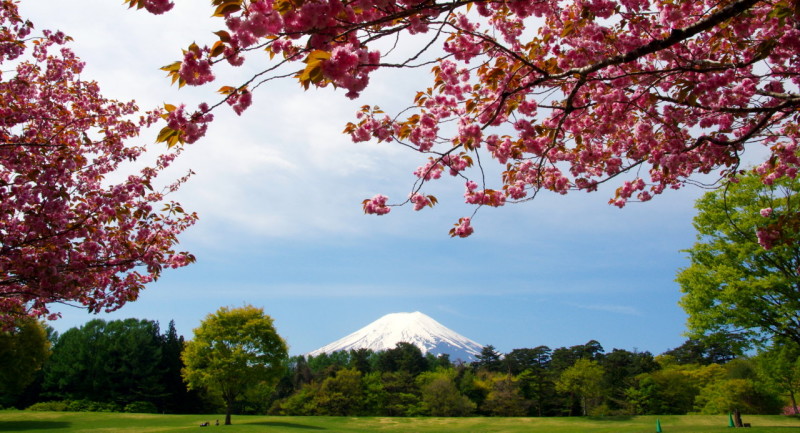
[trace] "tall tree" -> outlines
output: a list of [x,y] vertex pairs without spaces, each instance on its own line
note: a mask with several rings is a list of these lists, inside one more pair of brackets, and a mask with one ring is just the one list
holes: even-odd
[[591,340],[582,345],[576,345],[568,347],[563,347],[557,348],[552,351],[549,364],[552,370],[559,373],[565,369],[573,365],[578,359],[594,360],[596,361],[602,358],[604,350],[601,344],[595,340]]
[[163,381],[161,341],[158,324],[152,321],[133,319],[118,320],[107,322],[101,319],[93,319],[79,328],[71,328],[61,335],[53,348],[52,356],[45,367],[44,393],[53,398],[112,402],[122,406],[135,401],[147,401],[157,404],[163,401],[166,391]]
[[373,359],[375,354],[372,350],[365,348],[361,348],[357,349],[350,349],[350,367],[355,369],[359,371],[363,374],[366,374],[372,371],[371,359]]
[[556,389],[560,392],[564,392],[576,397],[580,400],[582,409],[582,415],[587,415],[592,407],[597,404],[597,400],[604,394],[603,382],[603,378],[605,371],[598,362],[587,359],[579,359],[575,364],[562,372],[556,383]]
[[[781,337],[800,343],[800,241],[800,225],[779,222],[789,220],[800,213],[797,193],[800,188],[800,181],[781,179],[765,186],[755,175],[748,175],[728,184],[724,189],[707,193],[695,203],[698,213],[694,219],[694,226],[697,231],[697,242],[688,250],[690,265],[677,273],[677,280],[684,294],[679,303],[689,315],[688,322],[690,330],[699,335],[723,332],[738,333],[752,341]],[[780,238],[795,241],[771,243],[769,250],[763,247],[764,240],[772,238],[772,229],[764,229],[775,224],[780,224]]]
[[160,382],[164,388],[163,396],[156,404],[161,411],[169,413],[196,413],[205,408],[197,392],[189,391],[181,376],[181,371],[184,366],[181,356],[185,345],[184,338],[177,333],[174,321],[170,321],[166,333],[160,336],[161,360],[158,369],[161,378]]
[[651,353],[647,352],[629,351],[621,349],[613,349],[611,352],[606,354],[599,362],[605,371],[604,382],[608,404],[613,409],[623,409],[626,405],[626,391],[636,385],[636,377],[644,373],[654,371],[660,368],[659,364],[655,360]]
[[485,399],[481,405],[481,411],[494,416],[523,416],[528,414],[529,402],[525,400],[520,390],[518,381],[512,376],[507,374],[503,375],[497,374],[491,380],[491,388]]
[[123,163],[139,160],[146,147],[127,143],[136,138],[141,128],[153,125],[160,117],[160,111],[141,113],[133,102],[120,102],[103,97],[96,82],[86,80],[80,75],[85,64],[66,46],[70,38],[61,33],[44,30],[39,37],[32,34],[33,24],[19,16],[15,0],[0,0],[0,175],[0,326],[13,326],[15,320],[23,316],[55,318],[47,306],[52,303],[66,303],[84,307],[93,312],[114,310],[135,299],[146,284],[158,278],[163,268],[183,266],[195,260],[190,254],[174,250],[178,235],[195,221],[196,215],[185,213],[179,204],[166,201],[168,194],[177,190],[187,177],[181,178],[162,189],[154,189],[156,177],[180,154],[180,145],[158,155],[155,164],[134,172],[125,172]]
[[31,318],[20,318],[13,327],[4,331],[0,330],[0,406],[7,406],[15,403],[17,398],[35,378],[50,353],[50,345],[44,325],[40,322]]
[[465,416],[472,414],[476,408],[475,403],[470,400],[457,389],[455,382],[456,371],[452,368],[440,368],[435,371],[422,373],[417,379],[419,385],[422,398],[422,402],[428,415],[440,417]]
[[704,336],[700,339],[692,338],[687,339],[681,346],[666,351],[663,355],[672,356],[678,364],[689,364],[694,363],[704,365],[715,363],[722,364],[729,362],[742,354],[744,348],[748,343],[743,337],[737,334],[726,332],[721,332]]
[[409,416],[420,415],[420,408],[421,404],[418,385],[414,377],[408,371],[402,370],[394,372],[383,372],[381,376],[382,387],[385,392],[383,403],[384,403],[382,415],[393,416]]
[[[744,148],[765,146],[769,153],[759,171],[766,180],[797,171],[796,147],[800,132],[798,127],[797,58],[800,36],[795,0],[736,0],[722,1],[626,0],[440,1],[416,0],[369,2],[365,1],[212,0],[213,14],[225,21],[211,46],[189,45],[181,59],[163,68],[178,85],[212,85],[215,70],[249,61],[258,71],[249,80],[220,87],[225,102],[238,114],[252,104],[254,90],[279,77],[293,76],[303,88],[329,86],[344,89],[348,98],[358,97],[378,69],[432,67],[431,82],[409,96],[411,107],[394,117],[369,104],[346,129],[355,141],[377,140],[397,143],[428,156],[414,174],[417,179],[406,202],[418,210],[435,203],[436,199],[423,193],[424,184],[448,172],[466,184],[465,201],[476,206],[497,206],[529,199],[544,189],[563,194],[571,190],[595,191],[602,182],[615,181],[619,187],[609,202],[620,207],[630,200],[646,201],[667,189],[683,187],[696,173],[734,173]],[[194,140],[212,108],[206,105],[193,112],[178,107],[169,114],[173,122],[160,134],[164,141]],[[392,208],[385,195],[363,201],[365,212],[383,215]],[[450,234],[468,237],[473,231],[470,216],[460,219]],[[155,11],[163,13],[169,1],[126,0],[130,5],[164,4]],[[497,162],[497,179],[487,177],[489,162]]]
[[476,359],[471,365],[477,370],[483,370],[495,372],[501,371],[503,367],[501,360],[501,354],[491,345],[487,345],[482,348],[480,353],[476,355]]
[[208,315],[194,331],[194,339],[187,343],[182,357],[185,365],[183,376],[190,389],[206,389],[220,394],[226,406],[225,425],[230,425],[232,411],[237,397],[241,396],[249,387],[259,383],[274,385],[281,376],[284,366],[284,360],[288,357],[286,344],[273,327],[273,318],[263,313],[263,309],[249,305],[238,308],[222,307],[214,313]]
[[378,370],[385,372],[391,372],[404,371],[409,373],[413,376],[416,376],[427,369],[428,364],[420,349],[413,344],[406,342],[398,342],[394,348],[383,351],[378,354],[377,365]]
[[516,349],[507,355],[506,360],[510,365],[519,364],[519,368],[526,367],[517,377],[522,395],[532,403],[533,413],[538,416],[545,415],[548,405],[553,405],[554,401],[555,387],[550,369],[550,361],[551,349],[546,346],[539,346],[532,349]]
[[519,374],[527,369],[536,368],[544,368],[549,363],[551,350],[546,346],[539,346],[535,348],[530,348],[514,349],[505,356],[502,361],[505,366],[504,369],[510,374],[515,375]]
[[364,388],[361,381],[363,375],[357,370],[348,368],[338,370],[334,376],[325,378],[320,385],[311,402],[315,415],[344,416],[349,416],[362,415],[365,402],[364,399]]

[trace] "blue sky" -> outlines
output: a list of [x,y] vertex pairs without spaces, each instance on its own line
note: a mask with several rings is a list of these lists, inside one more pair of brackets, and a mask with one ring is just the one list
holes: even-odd
[[[341,131],[361,104],[378,104],[388,110],[408,104],[416,89],[426,86],[425,76],[395,71],[374,76],[370,87],[358,101],[347,101],[343,92],[330,89],[306,92],[290,80],[257,89],[254,106],[241,117],[221,109],[206,139],[188,148],[171,174],[175,178],[190,168],[197,173],[176,197],[187,209],[199,212],[200,222],[182,236],[182,246],[197,255],[197,264],[167,273],[142,293],[139,300],[103,318],[135,317],[176,323],[179,332],[188,338],[204,316],[223,306],[257,305],[274,318],[277,331],[288,341],[292,355],[308,352],[346,335],[390,312],[421,311],[479,344],[492,344],[502,352],[545,344],[553,348],[598,340],[608,352],[614,348],[660,353],[685,341],[685,315],[677,304],[681,294],[673,276],[680,267],[688,265],[683,250],[693,244],[693,203],[704,191],[694,187],[668,192],[647,204],[632,204],[621,210],[606,204],[611,190],[562,196],[544,193],[531,202],[498,209],[482,209],[474,220],[475,234],[469,239],[451,239],[447,233],[452,223],[473,210],[462,202],[463,182],[446,179],[425,190],[440,197],[441,205],[417,213],[407,206],[382,217],[364,216],[359,202],[380,192],[395,198],[407,196],[414,179],[411,173],[423,159],[395,145],[351,142]],[[180,49],[193,41],[208,43],[222,23],[211,20],[207,2],[179,1],[174,11],[162,17],[128,10],[117,0],[26,0],[20,7],[39,29],[55,27],[76,38],[72,48],[88,63],[84,76],[98,80],[107,96],[123,100],[136,99],[144,109],[166,102],[193,105],[213,97],[211,89],[172,88],[160,67],[180,58]],[[61,332],[93,318],[83,311],[67,308],[53,326]],[[258,70],[244,67],[219,78],[218,85],[232,84]],[[141,139],[150,141],[157,132],[149,130]]]

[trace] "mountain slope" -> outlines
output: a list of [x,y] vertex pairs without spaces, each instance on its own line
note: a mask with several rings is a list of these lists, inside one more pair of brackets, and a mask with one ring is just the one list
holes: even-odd
[[309,356],[317,356],[323,353],[331,353],[339,351],[364,348],[376,351],[392,349],[400,342],[407,342],[415,345],[425,354],[429,352],[435,355],[449,354],[451,361],[461,360],[467,362],[475,361],[475,355],[480,354],[481,345],[447,328],[428,316],[420,312],[411,313],[394,313],[386,315],[357,331],[343,338],[307,354]]

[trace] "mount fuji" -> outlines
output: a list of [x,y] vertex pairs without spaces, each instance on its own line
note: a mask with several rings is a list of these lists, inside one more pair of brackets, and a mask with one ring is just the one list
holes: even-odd
[[394,348],[398,342],[411,343],[419,348],[423,354],[431,353],[435,355],[448,354],[452,361],[460,360],[466,362],[474,361],[482,349],[481,345],[447,328],[428,316],[420,312],[411,313],[394,313],[386,315],[357,331],[341,339],[308,353],[307,356],[317,356],[323,353],[329,353],[364,348],[372,350],[376,352]]

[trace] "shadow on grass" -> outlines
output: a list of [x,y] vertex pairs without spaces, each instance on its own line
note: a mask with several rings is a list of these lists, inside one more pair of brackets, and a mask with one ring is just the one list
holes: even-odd
[[268,427],[280,427],[300,429],[313,430],[327,430],[323,427],[301,424],[297,423],[283,422],[251,422],[245,424],[252,425],[258,425]]
[[54,421],[0,421],[0,432],[20,432],[34,430],[68,429],[72,424],[68,422]]

